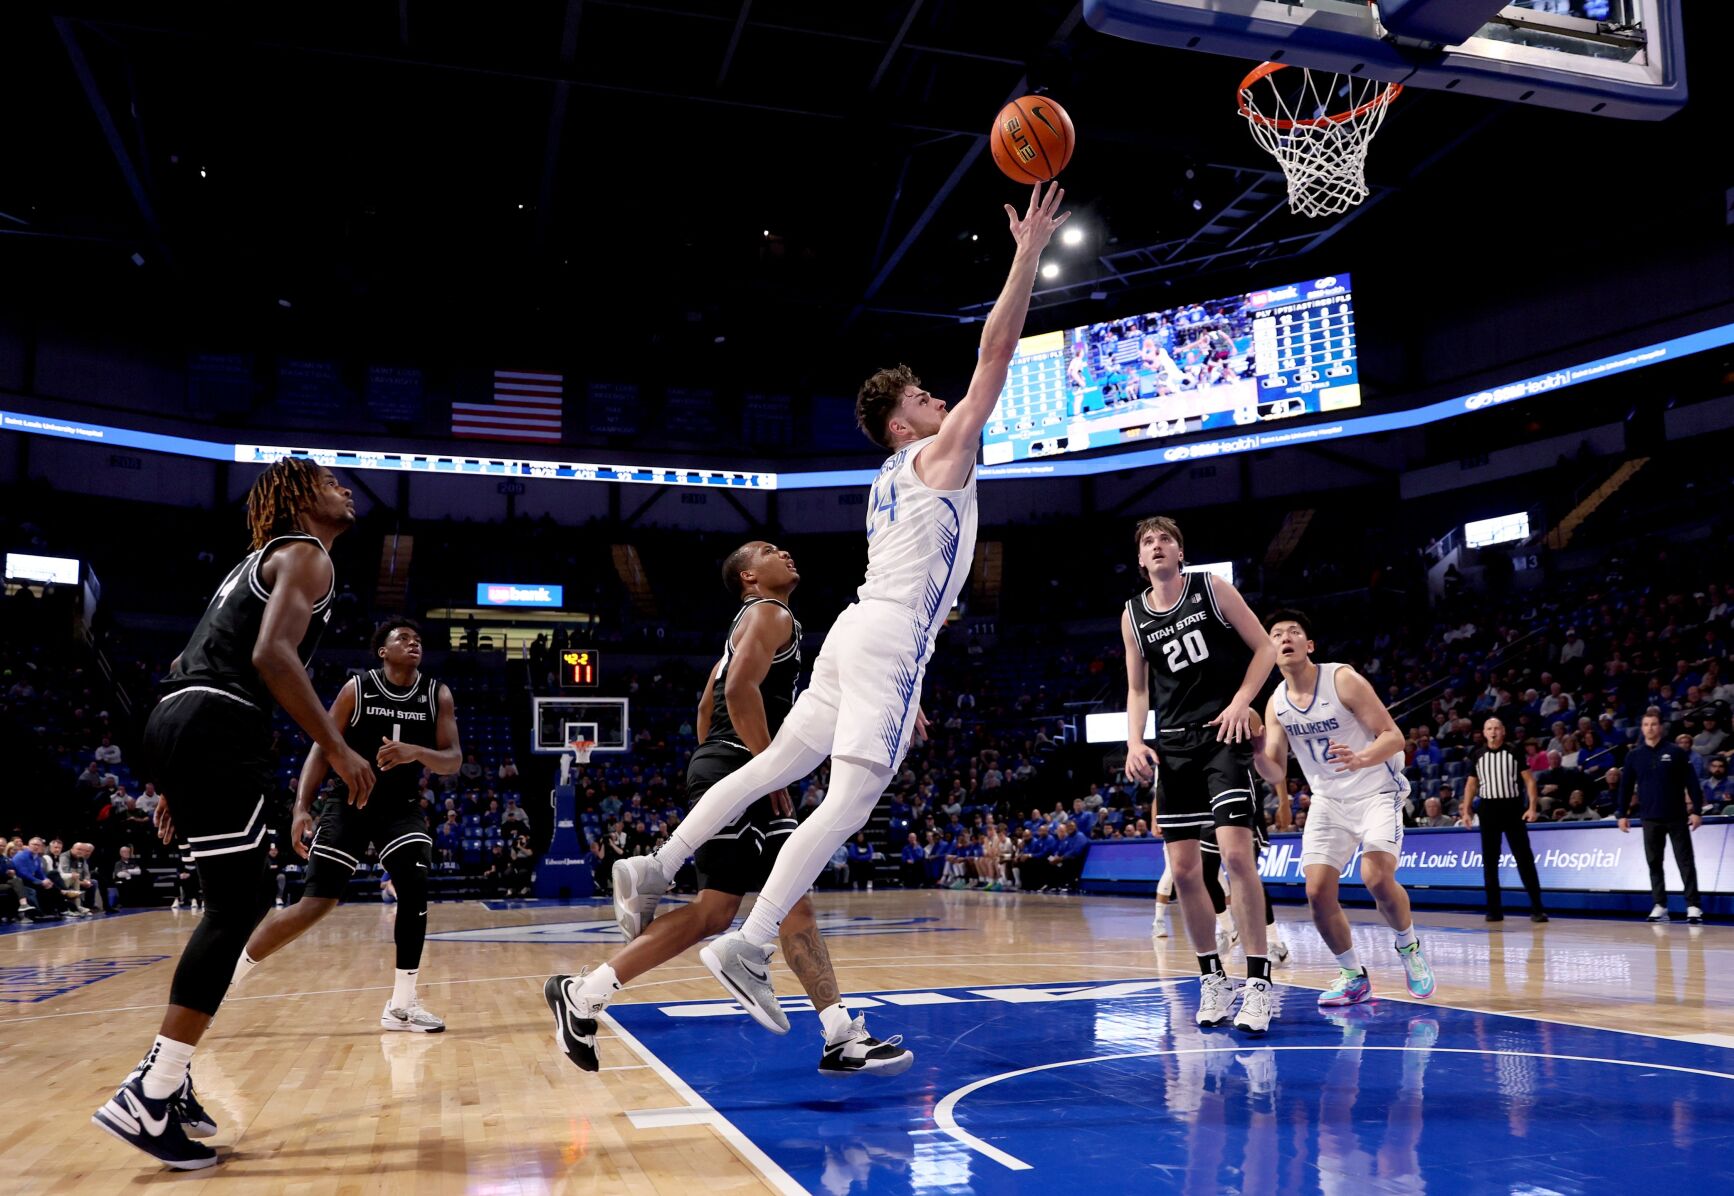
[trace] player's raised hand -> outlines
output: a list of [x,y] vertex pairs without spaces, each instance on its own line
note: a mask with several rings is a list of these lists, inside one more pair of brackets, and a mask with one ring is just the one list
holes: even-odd
[[1351,773],[1368,767],[1365,761],[1351,746],[1331,740],[1327,752],[1327,759],[1338,766],[1337,771],[1341,773]]
[[348,802],[358,808],[365,806],[376,779],[373,766],[345,743],[339,753],[329,756],[330,766],[348,788]]
[[1003,205],[1009,220],[1011,234],[1021,251],[1038,252],[1046,246],[1055,230],[1067,220],[1071,213],[1058,211],[1066,191],[1055,182],[1048,184],[1045,196],[1041,184],[1033,186],[1030,204],[1021,218],[1011,204]]

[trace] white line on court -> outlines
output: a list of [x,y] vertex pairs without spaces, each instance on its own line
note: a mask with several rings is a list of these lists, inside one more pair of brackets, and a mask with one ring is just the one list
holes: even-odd
[[938,1129],[961,1144],[1013,1170],[1031,1170],[1031,1165],[972,1135],[957,1124],[954,1111],[962,1099],[983,1088],[1011,1078],[1067,1067],[1137,1058],[1220,1053],[1244,1053],[1249,1050],[1298,1051],[1341,1051],[1347,1049],[1390,1052],[1420,1052],[1542,1059],[1606,1064],[1734,1080],[1734,1074],[1660,1063],[1538,1052],[1468,1048],[1394,1046],[1294,1045],[1238,1044],[1226,1047],[1156,1049],[1054,1062],[993,1075],[951,1091],[934,1108],[933,1119]]

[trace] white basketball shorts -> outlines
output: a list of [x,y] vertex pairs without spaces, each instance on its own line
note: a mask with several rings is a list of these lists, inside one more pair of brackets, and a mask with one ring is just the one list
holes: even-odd
[[897,603],[869,599],[846,607],[828,634],[814,666],[809,686],[801,693],[781,729],[795,735],[814,749],[895,769],[907,753],[920,707],[922,682],[933,644],[913,612]]
[[1302,866],[1325,864],[1340,870],[1349,864],[1357,849],[1384,852],[1400,858],[1403,833],[1402,809],[1403,795],[1399,790],[1345,800],[1315,795],[1309,808],[1302,836]]

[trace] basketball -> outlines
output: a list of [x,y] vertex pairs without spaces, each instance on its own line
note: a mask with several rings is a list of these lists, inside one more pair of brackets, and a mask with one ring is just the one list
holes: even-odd
[[1046,182],[1056,178],[1069,162],[1075,146],[1075,133],[1071,119],[1062,106],[1046,96],[1024,96],[1006,105],[996,117],[990,140],[994,161],[1002,172],[1016,182],[1027,184]]

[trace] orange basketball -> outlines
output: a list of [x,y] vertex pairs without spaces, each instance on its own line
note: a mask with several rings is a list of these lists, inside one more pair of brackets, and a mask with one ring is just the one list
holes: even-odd
[[1024,96],[1006,105],[996,117],[990,140],[993,157],[1000,170],[1017,183],[1032,184],[1052,180],[1066,167],[1076,146],[1073,123],[1062,106],[1045,96]]

